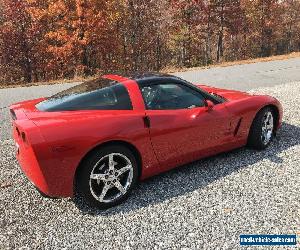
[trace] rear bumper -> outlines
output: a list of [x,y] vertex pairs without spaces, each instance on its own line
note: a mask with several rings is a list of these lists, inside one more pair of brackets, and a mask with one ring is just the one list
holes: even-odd
[[34,187],[44,194],[49,197],[51,197],[51,193],[48,186],[47,181],[36,158],[35,154],[32,148],[24,143],[25,142],[22,142],[20,138],[14,134],[14,138],[16,143],[16,157],[19,163],[20,167],[22,171],[30,182],[32,183]]
[[72,157],[67,157],[62,153],[57,153],[53,150],[53,146],[50,141],[45,141],[44,137],[39,128],[34,121],[28,118],[28,109],[35,109],[34,104],[38,101],[31,101],[31,106],[27,106],[24,108],[21,103],[13,105],[10,108],[11,115],[13,120],[13,137],[17,146],[16,149],[16,157],[23,172],[31,183],[41,192],[43,196],[54,198],[59,197],[69,197],[73,196],[73,179],[77,164],[77,157],[74,162]]
[[14,124],[13,136],[16,144],[16,157],[19,163],[21,169],[27,178],[32,184],[43,196],[51,198],[65,197],[69,197],[73,196],[73,181],[70,175],[62,165],[60,161],[53,156],[50,151],[48,146],[44,143],[42,138],[38,139],[39,143],[32,146],[32,144],[22,140],[22,136],[18,133]]
[[60,197],[54,197],[49,195],[45,193],[41,190],[40,189],[39,187],[35,185],[33,181],[30,179],[29,178],[25,173],[20,163],[19,161],[19,164],[20,168],[27,179],[33,186],[41,195],[42,196],[46,198],[48,198],[55,199]]

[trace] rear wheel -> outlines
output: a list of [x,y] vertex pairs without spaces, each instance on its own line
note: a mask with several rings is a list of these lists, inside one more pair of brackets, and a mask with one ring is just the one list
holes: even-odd
[[252,148],[261,150],[266,148],[271,142],[274,137],[275,127],[275,117],[274,112],[271,108],[267,107],[258,112],[254,120],[250,129],[248,140],[248,146],[252,147]]
[[137,182],[138,174],[137,162],[131,151],[125,147],[121,146],[109,146],[101,149],[97,152],[93,153],[82,165],[77,177],[77,184],[76,186],[77,192],[85,201],[91,205],[102,209],[111,207],[119,204],[126,199]]

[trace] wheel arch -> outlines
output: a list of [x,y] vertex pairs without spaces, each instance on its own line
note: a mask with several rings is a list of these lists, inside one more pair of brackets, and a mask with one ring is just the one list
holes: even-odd
[[275,120],[275,128],[274,130],[276,134],[278,128],[280,115],[279,110],[279,109],[276,105],[272,104],[265,106],[270,108],[272,108],[270,109],[274,112],[275,118],[274,116]]
[[263,106],[256,114],[254,118],[252,122],[253,124],[253,121],[254,121],[256,117],[259,112],[266,108],[270,108],[274,113],[275,117],[274,116],[275,120],[275,132],[277,131],[279,122],[280,112],[279,114],[279,109],[276,105],[272,104],[268,104],[268,105]]
[[278,128],[280,116],[280,112],[278,107],[274,104],[267,104],[262,107],[256,112],[254,117],[253,118],[251,122],[250,128],[248,134],[248,140],[249,138],[250,132],[252,128],[254,122],[257,116],[262,110],[266,108],[270,108],[274,113],[275,117],[274,116],[275,120],[275,135],[276,133]]
[[138,168],[138,177],[139,179],[142,173],[142,158],[140,153],[138,149],[133,144],[126,141],[120,140],[111,140],[113,141],[108,141],[101,143],[97,145],[93,148],[88,151],[83,157],[80,161],[75,171],[73,183],[75,188],[75,184],[77,177],[78,173],[80,173],[80,170],[83,168],[84,164],[83,164],[91,155],[97,151],[102,150],[100,149],[109,146],[122,146],[128,148],[133,154],[137,162]]

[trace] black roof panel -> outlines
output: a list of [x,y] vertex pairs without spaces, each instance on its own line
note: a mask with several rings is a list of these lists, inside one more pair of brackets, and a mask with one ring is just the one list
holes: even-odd
[[140,85],[145,84],[149,84],[154,83],[158,81],[161,81],[169,79],[170,80],[177,80],[185,82],[185,81],[180,78],[173,75],[163,73],[153,72],[128,72],[124,74],[120,74],[120,75],[130,79],[134,80]]

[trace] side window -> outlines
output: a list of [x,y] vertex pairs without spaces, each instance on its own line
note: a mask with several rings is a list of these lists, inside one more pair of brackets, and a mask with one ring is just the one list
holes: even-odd
[[142,87],[141,91],[147,108],[149,110],[169,110],[184,109],[188,109],[205,106],[205,99],[201,94],[194,90],[186,86],[179,84],[156,84],[148,86]]

